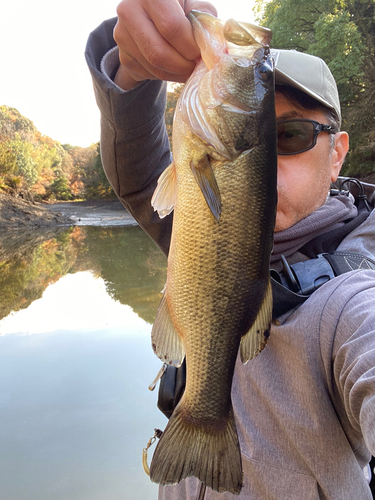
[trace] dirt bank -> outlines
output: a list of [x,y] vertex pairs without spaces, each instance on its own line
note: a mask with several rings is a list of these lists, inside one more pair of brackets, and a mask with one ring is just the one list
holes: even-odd
[[0,231],[9,230],[16,230],[28,228],[36,228],[64,226],[69,226],[74,225],[74,220],[68,216],[61,213],[57,213],[47,208],[47,206],[39,203],[26,201],[19,197],[0,194]]
[[135,221],[118,200],[92,200],[80,202],[63,202],[51,204],[45,204],[27,201],[19,197],[0,194],[0,232],[42,228],[52,228],[76,225],[110,226],[129,225],[136,225]]

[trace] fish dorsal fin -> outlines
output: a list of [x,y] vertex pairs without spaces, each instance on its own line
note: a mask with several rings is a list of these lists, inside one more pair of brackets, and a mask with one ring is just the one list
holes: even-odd
[[237,45],[242,46],[258,45],[261,46],[269,45],[272,38],[272,32],[270,29],[248,23],[238,22],[232,19],[230,19],[224,23],[224,35],[226,40]]
[[265,296],[255,321],[248,332],[241,338],[240,352],[242,364],[245,364],[260,353],[266,345],[269,335],[272,316],[272,307],[273,303],[272,298],[272,290],[271,283],[269,282]]
[[190,165],[195,179],[202,192],[207,204],[217,221],[220,219],[221,209],[221,197],[219,188],[211,164],[207,155],[204,155],[204,157],[194,164],[193,160]]
[[224,30],[224,35],[226,40],[236,45],[243,46],[258,45],[257,41],[252,35],[250,31],[244,26],[240,23],[231,19],[225,23]]
[[171,318],[166,295],[163,295],[152,329],[152,346],[155,353],[163,362],[179,367],[182,363],[185,356],[185,351],[182,339],[176,330]]
[[154,209],[154,210],[158,212],[160,218],[163,218],[172,212],[174,208],[176,197],[176,169],[173,161],[164,171],[159,178],[157,186],[151,200],[151,203]]

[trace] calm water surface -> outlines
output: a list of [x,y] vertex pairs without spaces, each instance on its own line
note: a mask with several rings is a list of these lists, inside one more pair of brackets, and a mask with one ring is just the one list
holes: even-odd
[[155,427],[164,428],[167,420],[156,408],[157,394],[146,389],[162,365],[151,350],[150,331],[166,276],[166,259],[139,227],[77,227],[54,234],[35,233],[2,240],[0,255],[0,500],[149,500],[157,498],[157,486],[151,483],[142,468],[141,454]]

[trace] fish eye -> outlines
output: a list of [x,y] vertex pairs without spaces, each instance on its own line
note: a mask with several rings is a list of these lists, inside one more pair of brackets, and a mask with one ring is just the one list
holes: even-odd
[[258,68],[258,72],[262,80],[267,80],[270,76],[272,72],[272,71],[271,67],[267,64],[263,63]]

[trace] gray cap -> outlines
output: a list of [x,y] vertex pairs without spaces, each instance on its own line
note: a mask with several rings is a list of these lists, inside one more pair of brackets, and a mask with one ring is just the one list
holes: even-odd
[[275,62],[275,76],[276,84],[282,84],[297,88],[306,93],[324,105],[335,110],[341,123],[341,113],[339,97],[336,83],[333,76],[326,63],[321,59],[315,56],[293,50],[271,49],[271,54]]

